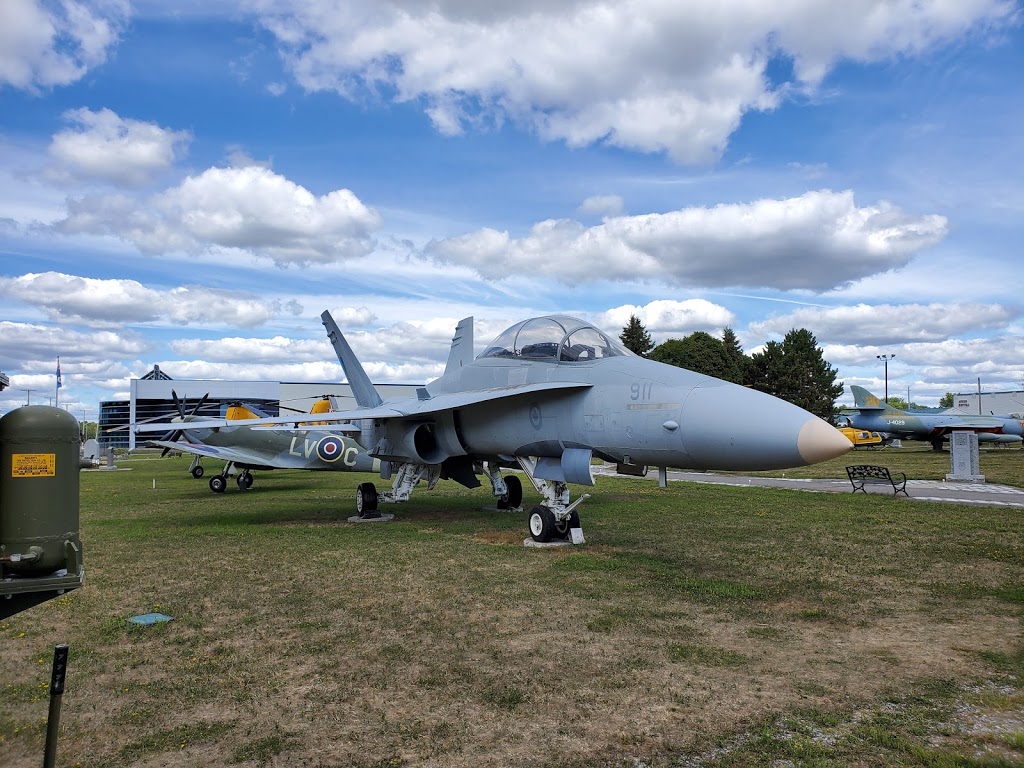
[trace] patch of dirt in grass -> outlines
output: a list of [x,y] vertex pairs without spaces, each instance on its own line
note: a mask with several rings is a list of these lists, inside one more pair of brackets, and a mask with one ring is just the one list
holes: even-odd
[[473,540],[488,544],[515,545],[522,547],[525,536],[522,531],[508,531],[495,530],[491,531],[482,531],[473,535]]

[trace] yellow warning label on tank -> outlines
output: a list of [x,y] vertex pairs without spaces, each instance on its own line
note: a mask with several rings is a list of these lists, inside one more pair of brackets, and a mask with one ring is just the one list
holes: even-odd
[[12,477],[55,477],[55,454],[12,454]]

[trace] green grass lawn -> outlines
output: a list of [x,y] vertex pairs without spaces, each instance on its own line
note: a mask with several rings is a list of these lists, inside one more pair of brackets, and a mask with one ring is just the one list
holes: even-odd
[[[431,493],[421,488],[389,524],[351,524],[356,484],[367,476],[296,472],[259,473],[253,490],[215,495],[185,473],[188,459],[122,461],[131,471],[83,473],[81,499],[86,586],[0,623],[0,765],[38,766],[43,750],[50,657],[59,641],[72,645],[57,764],[68,766],[302,765],[307,766],[678,766],[815,765],[1010,766],[1024,763],[1024,523],[1020,509],[930,503],[900,498],[672,483],[666,490],[649,480],[602,477],[581,509],[588,544],[573,549],[525,549],[525,514],[487,512],[488,494],[443,482]],[[847,463],[884,463],[915,478],[948,472],[948,454],[891,449],[850,454],[822,471],[840,478]],[[1001,451],[981,463],[990,480],[1024,486],[1021,451]],[[137,629],[126,619],[153,610],[175,617],[169,624]]]

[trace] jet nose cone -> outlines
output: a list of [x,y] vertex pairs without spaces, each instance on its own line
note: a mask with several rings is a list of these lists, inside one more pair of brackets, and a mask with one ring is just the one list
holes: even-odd
[[838,430],[809,412],[790,403],[761,392],[732,384],[712,380],[692,389],[686,398],[681,413],[681,437],[688,460],[687,466],[700,469],[755,471],[799,467],[837,457],[852,449],[852,443]]
[[813,417],[806,422],[799,431],[797,441],[797,448],[800,455],[808,465],[823,462],[842,455],[850,451],[853,445],[849,439],[836,428],[819,418]]

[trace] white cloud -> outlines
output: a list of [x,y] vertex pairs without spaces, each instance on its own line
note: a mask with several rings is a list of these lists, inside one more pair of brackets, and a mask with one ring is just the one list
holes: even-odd
[[[400,322],[384,328],[350,331],[341,323],[342,331],[357,357],[367,370],[390,371],[432,370],[446,360],[456,323],[452,318],[436,318],[431,320]],[[337,366],[336,355],[324,333],[316,339],[296,339],[280,336],[270,338],[230,337],[208,340],[186,339],[171,342],[170,347],[181,356],[215,364],[230,363],[246,368],[269,364],[318,365]],[[337,322],[341,312],[331,311]]]
[[370,364],[379,364],[389,361],[399,361],[403,364],[409,363],[420,364],[442,362],[446,360],[457,323],[456,318],[441,317],[432,319],[400,322],[384,328],[367,331],[344,332],[355,353],[369,370]]
[[140,185],[149,181],[158,173],[170,168],[182,148],[192,138],[187,131],[172,131],[150,123],[122,118],[108,108],[95,112],[85,108],[65,112],[64,118],[79,127],[55,133],[49,148],[50,155],[57,161],[57,166],[49,171],[48,176],[59,181],[71,178],[101,181],[121,185]]
[[583,215],[612,216],[618,215],[622,212],[624,203],[622,197],[615,195],[601,195],[589,197],[582,202],[578,210]]
[[628,323],[631,315],[635,315],[655,340],[659,341],[671,337],[681,337],[699,330],[710,332],[716,335],[725,327],[735,325],[736,316],[725,308],[702,299],[692,299],[683,301],[657,300],[643,306],[625,305],[608,310],[595,318],[594,324],[617,337],[616,329],[623,329]]
[[657,280],[684,286],[717,287],[745,286],[824,291],[865,276],[905,266],[917,251],[937,243],[947,234],[947,220],[939,215],[913,216],[886,202],[857,208],[852,192],[822,190],[783,200],[759,200],[749,204],[722,204],[713,208],[695,207],[667,213],[614,218],[590,229],[573,220],[548,220],[534,225],[527,236],[516,240],[507,232],[485,229],[459,237],[430,242],[424,252],[440,263],[469,266],[488,279],[501,279],[511,268],[535,276],[552,276],[570,284],[612,280]]
[[349,328],[353,326],[363,326],[371,324],[377,319],[375,314],[371,310],[365,306],[355,307],[345,307],[334,308],[329,310],[334,320],[344,332]]
[[[867,366],[878,375],[877,383],[882,383],[883,367],[876,354],[895,354],[888,364],[889,386],[890,392],[899,392],[897,380],[910,373],[918,380],[945,391],[957,386],[951,382],[975,382],[972,386],[960,386],[959,392],[976,387],[976,378],[982,376],[984,387],[994,389],[1019,389],[1023,369],[1020,360],[1020,338],[1010,336],[964,339],[951,339],[935,342],[919,342],[897,345],[822,344],[823,357],[835,366],[854,367],[861,372]],[[849,383],[858,383],[851,376]]]
[[78,80],[89,70],[103,63],[110,48],[117,43],[119,33],[129,14],[128,0],[65,0],[60,3],[49,3],[42,0],[3,0],[0,4],[0,84],[30,91],[69,84]]
[[116,358],[135,357],[147,350],[147,343],[137,333],[103,331],[81,332],[49,325],[0,321],[0,370],[15,370],[43,374],[54,374],[58,355],[62,360],[62,369],[74,361],[112,360]]
[[187,358],[218,363],[238,363],[250,366],[269,363],[284,363],[295,364],[308,362],[329,364],[335,356],[327,340],[299,340],[276,336],[271,338],[226,337],[212,340],[186,339],[172,341],[169,346],[177,354]]
[[[340,365],[325,360],[319,361],[288,363],[264,363],[226,362],[199,360],[164,360],[156,363],[176,379],[215,379],[233,381],[341,382],[345,380]],[[379,383],[398,383],[421,384],[441,374],[444,364],[424,364],[371,362],[364,365],[372,381]]]
[[379,214],[362,203],[349,189],[338,189],[320,197],[265,167],[255,166],[224,168],[212,168],[143,203],[123,195],[90,196],[68,201],[68,216],[54,226],[61,232],[111,235],[127,241],[145,253],[160,254],[181,251],[197,255],[215,248],[239,249],[272,259],[279,265],[338,262],[366,255],[372,248],[371,232],[382,224]]
[[930,341],[942,341],[967,333],[976,333],[983,330],[1005,329],[1011,321],[1021,315],[1020,310],[995,304],[954,303],[950,304],[887,304],[871,305],[863,304],[831,308],[803,308],[781,316],[774,316],[750,324],[749,333],[763,337],[774,335],[781,337],[794,328],[808,328],[818,337],[835,342],[866,344],[897,344]]
[[773,109],[786,89],[773,87],[765,73],[773,56],[792,60],[795,77],[791,87],[813,90],[840,58],[876,61],[899,55],[912,55],[977,30],[1011,22],[1016,7],[1012,0],[967,0],[963,2],[925,2],[870,0],[838,6],[831,0],[794,0],[783,4],[732,0],[640,0],[633,2],[468,3],[460,1],[398,0],[369,4],[348,0],[301,0],[284,8],[270,0],[251,0],[263,23],[278,39],[297,82],[308,90],[333,90],[350,99],[390,97],[397,101],[419,100],[439,131],[449,136],[469,128],[515,120],[545,137],[576,146],[599,142],[643,152],[666,151],[681,163],[708,162],[718,158],[746,111]]
[[162,291],[149,288],[134,280],[88,278],[52,272],[38,274],[32,273],[12,278],[0,276],[0,295],[38,307],[55,320],[88,322],[93,325],[168,322],[180,325],[197,324],[251,327],[264,324],[284,312],[295,314],[298,308],[292,303],[284,305],[246,294],[194,286],[184,286]]

